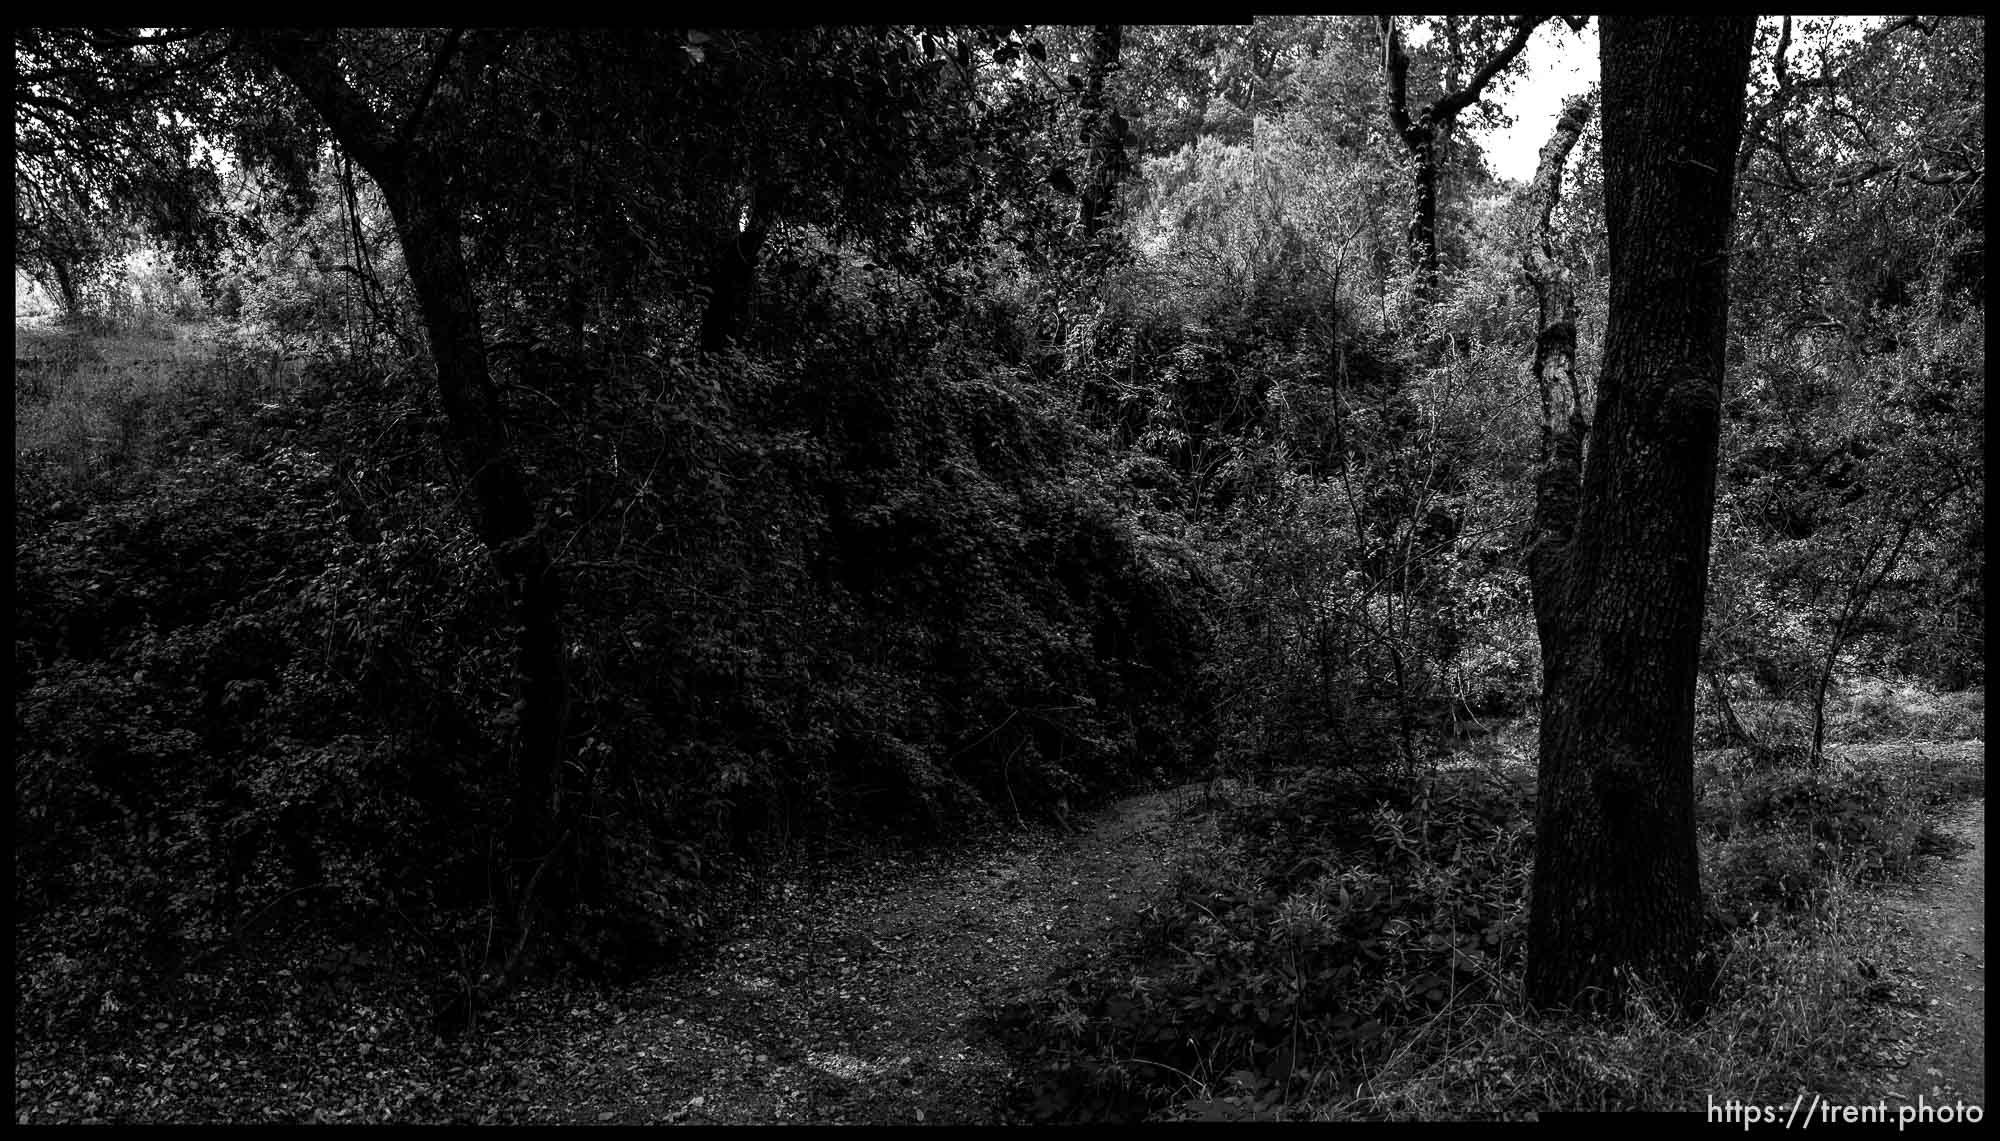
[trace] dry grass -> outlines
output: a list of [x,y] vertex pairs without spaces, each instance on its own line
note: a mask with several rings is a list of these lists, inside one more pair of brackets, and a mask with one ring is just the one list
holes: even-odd
[[71,486],[79,486],[110,469],[144,459],[173,399],[192,393],[209,393],[237,400],[247,393],[289,386],[295,373],[279,358],[220,351],[209,329],[195,326],[98,332],[70,330],[44,322],[16,323],[15,455],[17,467],[25,462],[42,464],[66,477]]
[[1841,686],[1837,697],[1829,701],[1827,714],[1829,738],[1838,741],[1859,743],[1898,740],[1952,741],[1983,738],[1983,688],[1954,693],[1936,693],[1912,682],[1860,677]]
[[[1739,927],[1730,934],[1711,1011],[1698,1023],[1677,1025],[1642,1000],[1624,1023],[1542,1019],[1529,1014],[1516,979],[1495,1001],[1448,1006],[1423,1023],[1399,1029],[1402,1039],[1386,1063],[1358,1084],[1294,1101],[1270,1115],[1297,1120],[1527,1120],[1544,1111],[1704,1111],[1713,1102],[1787,1103],[1801,1088],[1858,1099],[1898,1063],[1879,1033],[1884,1018],[1872,966],[1908,958],[1907,938],[1891,922],[1880,891],[1845,868],[1823,866],[1814,873],[1807,905]],[[1896,805],[1928,818],[1928,806],[1983,793],[1983,742],[1902,742],[1843,745],[1830,751],[1828,775],[1865,772],[1881,777]],[[1983,693],[1938,695],[1897,686],[1898,708],[1939,727],[1971,724],[1982,731]],[[1497,776],[1532,780],[1532,742],[1455,758],[1458,767],[1484,767]],[[1725,857],[1733,843],[1796,846],[1801,870],[1813,869],[1809,837],[1752,832],[1726,840],[1704,836],[1705,866]],[[1336,1088],[1331,1074],[1302,1084],[1322,1091]],[[1727,771],[1735,758],[1718,752],[1707,756]],[[1729,795],[1726,780],[1711,795]]]
[[1850,919],[1852,895],[1843,895],[1810,921],[1739,931],[1724,962],[1717,1007],[1697,1025],[1678,1026],[1642,1000],[1622,1024],[1530,1017],[1516,992],[1497,1002],[1445,1010],[1414,1030],[1390,1060],[1349,1099],[1308,1107],[1312,1120],[1390,1119],[1403,1120],[1531,1119],[1542,1111],[1704,1110],[1710,1098],[1767,1101],[1787,1099],[1803,1084],[1825,1089],[1829,1079],[1865,1056],[1871,1032],[1854,1001],[1862,986],[1855,963],[1869,956],[1877,929]]
[[[1953,693],[1938,693],[1914,681],[1853,676],[1837,678],[1829,689],[1825,711],[1827,741],[1857,743],[1904,740],[1945,741],[1984,739],[1984,687]],[[1803,700],[1770,698],[1745,685],[1732,687],[1731,704],[1745,729],[1764,744],[1803,744],[1810,740],[1810,709]],[[1720,740],[1720,723],[1703,688],[1701,736],[1709,740]]]
[[1842,878],[1820,893],[1812,910],[1734,932],[1724,959],[1713,1009],[1697,1024],[1678,1025],[1642,999],[1623,1023],[1532,1017],[1515,987],[1496,1001],[1448,1007],[1424,1023],[1402,1029],[1403,1040],[1385,1064],[1345,1095],[1294,1102],[1281,1116],[1314,1120],[1528,1120],[1545,1111],[1704,1111],[1711,1101],[1787,1102],[1801,1087],[1826,1092],[1862,1090],[1883,1059],[1864,965],[1898,959],[1900,939],[1870,889]]

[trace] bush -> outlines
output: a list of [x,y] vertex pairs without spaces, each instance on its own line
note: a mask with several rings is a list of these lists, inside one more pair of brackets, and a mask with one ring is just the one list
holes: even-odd
[[1704,876],[1712,895],[1727,909],[1744,914],[1802,910],[1838,879],[1878,880],[1898,875],[1932,843],[1923,818],[1921,801],[1906,781],[1831,764],[1817,776],[1796,767],[1757,768],[1740,759],[1730,766],[1728,776],[1711,780],[1697,810],[1707,837]]
[[1454,781],[1418,786],[1351,772],[1307,776],[1269,808],[1243,810],[1230,824],[1236,847],[1187,873],[1112,954],[1067,976],[1051,996],[1005,1016],[1017,1043],[1048,1055],[1034,1111],[1040,1117],[1134,1116],[1199,1082],[1192,1076],[1231,1074],[1275,1104],[1295,1074],[1352,1083],[1392,1053],[1413,1027],[1446,1007],[1492,1000],[1518,965],[1524,941],[1528,801],[1522,789]]
[[16,911],[20,941],[19,1010],[35,1026],[116,1025],[197,964],[277,930],[386,938],[430,937],[448,910],[483,898],[482,851],[471,833],[491,812],[482,788],[495,771],[478,726],[498,713],[482,679],[496,675],[497,620],[481,554],[461,530],[392,526],[375,542],[360,541],[337,474],[292,428],[244,423],[234,445],[196,435],[175,441],[152,470],[74,490],[30,462],[17,484],[17,620]]
[[1925,740],[1964,740],[1983,738],[1983,689],[1971,689],[1955,693],[1938,693],[1910,681],[1890,682],[1877,679],[1863,679],[1841,687],[1841,693],[1829,700],[1827,728],[1830,739],[1847,742],[1866,742],[1910,738]]

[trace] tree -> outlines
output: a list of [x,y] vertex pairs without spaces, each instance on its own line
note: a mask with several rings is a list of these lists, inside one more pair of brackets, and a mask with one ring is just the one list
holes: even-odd
[[1956,521],[1981,509],[1979,473],[1941,457],[1975,457],[1983,336],[1983,19],[1973,17],[1889,19],[1854,36],[1851,22],[1788,18],[1766,20],[1760,30],[1738,177],[1741,196],[1732,271],[1732,376],[1719,501],[1735,525],[1718,535],[1708,654],[1721,674],[1749,666],[1769,691],[1798,699],[1806,722],[1797,738],[1766,742],[1816,756],[1829,684],[1851,653],[1883,670],[1918,669],[1950,684],[1966,681],[1980,591],[1966,589],[1980,544]]
[[[1583,391],[1576,372],[1577,307],[1572,276],[1555,252],[1550,220],[1560,200],[1563,168],[1594,110],[1589,96],[1574,96],[1564,104],[1550,141],[1544,146],[1525,201],[1522,261],[1526,276],[1538,299],[1538,321],[1532,369],[1540,399],[1540,444],[1534,529],[1539,537],[1555,535],[1561,520],[1573,517],[1588,424],[1583,408]],[[1536,613],[1541,642],[1546,646],[1560,639],[1553,593],[1537,590]],[[1555,547],[1541,547],[1531,558],[1531,564],[1554,553]]]
[[1427,303],[1436,297],[1440,273],[1437,234],[1440,149],[1447,140],[1459,115],[1478,100],[1483,90],[1521,53],[1544,16],[1521,16],[1501,27],[1512,31],[1504,43],[1497,44],[1468,78],[1461,79],[1466,61],[1458,17],[1446,17],[1447,38],[1451,49],[1439,97],[1412,114],[1408,95],[1410,59],[1394,16],[1378,16],[1383,48],[1385,102],[1393,128],[1409,150],[1413,161],[1414,204],[1407,232],[1419,303]]
[[[471,476],[472,520],[516,613],[516,666],[520,679],[516,785],[508,830],[510,854],[517,862],[539,858],[562,845],[553,834],[568,688],[562,622],[563,580],[552,560],[535,502],[509,440],[488,366],[477,293],[462,250],[463,218],[454,187],[470,180],[453,141],[459,134],[453,112],[465,77],[451,74],[463,36],[451,32],[423,45],[427,69],[415,90],[394,93],[404,110],[393,119],[377,109],[385,100],[356,89],[342,68],[342,47],[330,33],[264,32],[253,34],[250,46],[293,82],[346,152],[375,181],[388,203],[423,315],[441,399],[459,459]],[[523,943],[532,887],[525,887],[515,901],[523,910]]]
[[216,113],[220,102],[198,82],[228,54],[228,44],[194,32],[121,29],[20,28],[16,30],[16,264],[45,286],[70,317],[86,308],[90,287],[136,244],[142,232],[188,254],[211,250],[220,235],[220,215],[211,208],[220,193],[220,178],[196,140],[204,135],[213,140],[264,122],[250,110],[257,93],[247,86],[232,120]]
[[1089,136],[1088,174],[1080,195],[1080,222],[1085,240],[1095,237],[1109,214],[1125,163],[1124,144],[1127,123],[1107,98],[1106,81],[1120,69],[1122,25],[1112,24],[1095,26],[1086,51],[1087,86],[1084,94],[1083,129]]
[[1698,952],[1701,909],[1692,774],[1694,712],[1720,421],[1733,182],[1754,18],[1606,17],[1602,30],[1603,171],[1610,260],[1610,306],[1602,372],[1580,478],[1572,484],[1561,468],[1544,477],[1529,560],[1544,667],[1536,846],[1525,987],[1535,1007],[1620,1011],[1636,983],[1655,985],[1689,1011],[1699,1008],[1708,979]]

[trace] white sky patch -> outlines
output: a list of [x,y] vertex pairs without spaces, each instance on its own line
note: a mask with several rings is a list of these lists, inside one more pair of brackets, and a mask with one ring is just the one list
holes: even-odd
[[1502,179],[1525,183],[1532,178],[1541,146],[1547,141],[1565,98],[1586,90],[1598,77],[1598,30],[1594,19],[1579,36],[1553,19],[1537,28],[1523,54],[1526,71],[1498,101],[1515,120],[1508,128],[1469,132],[1484,149],[1489,167]]
[[[1587,90],[1599,75],[1597,22],[1594,18],[1579,36],[1555,20],[1545,21],[1535,32],[1522,56],[1527,72],[1516,80],[1511,91],[1498,97],[1498,103],[1512,115],[1515,122],[1505,129],[1469,131],[1484,149],[1489,167],[1501,178],[1525,184],[1533,175],[1540,147],[1548,138],[1565,98]],[[1798,53],[1805,23],[1832,19],[1839,38],[1853,40],[1880,23],[1882,17],[1859,16],[1837,17],[1794,16],[1794,53]],[[1762,21],[1775,21],[1776,17],[1763,17]]]

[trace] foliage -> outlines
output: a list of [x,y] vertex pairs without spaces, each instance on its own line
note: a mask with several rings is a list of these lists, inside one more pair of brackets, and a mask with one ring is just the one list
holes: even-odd
[[[1089,161],[1085,27],[347,29],[330,35],[344,75],[448,172],[497,418],[563,589],[564,728],[557,786],[575,854],[541,881],[501,843],[521,762],[514,612],[464,506],[478,479],[454,451],[390,203],[245,36],[219,29],[17,31],[17,262],[86,319],[16,329],[17,1003],[23,1035],[42,1043],[123,1041],[161,1016],[224,1025],[277,1012],[273,1042],[349,1031],[414,1045],[516,947],[531,968],[642,976],[714,938],[775,860],[1041,820],[1159,779],[1314,766],[1118,945],[1016,1023],[1058,1069],[1046,1109],[1132,1116],[1197,1086],[1270,1109],[1308,1090],[1390,1115],[1459,1080],[1415,1073],[1392,1095],[1380,1075],[1435,1060],[1446,1023],[1500,1035],[1479,1081],[1534,1063],[1587,1083],[1512,1006],[1524,853],[1521,791],[1381,777],[1437,758],[1467,726],[1531,712],[1542,690],[1521,554],[1536,428],[1519,372],[1531,339],[1510,195],[1465,133],[1439,154],[1441,291],[1419,308],[1404,257],[1412,160],[1382,107],[1380,35],[1368,17],[1273,17],[1247,25],[1130,27],[1102,94],[1129,162],[1110,229],[1083,241],[1072,194]],[[1761,139],[1748,157],[1705,665],[1763,745],[1766,768],[1710,783],[1710,880],[1743,912],[1822,907],[1851,877],[1900,874],[1925,847],[1923,783],[1974,788],[1976,767],[1939,761],[1918,780],[1767,767],[1809,749],[1818,690],[1835,741],[1983,734],[1983,185],[1958,179],[1984,138],[1970,27],[1953,18],[1842,42],[1800,23],[1789,90],[1767,64],[1752,101]],[[1605,324],[1596,137],[1582,141],[1555,239],[1577,274],[1585,383]],[[1407,50],[1419,103],[1507,35],[1497,19],[1440,17]],[[1789,963],[1833,994],[1844,976],[1764,922],[1723,977],[1754,1006]],[[1617,1099],[1641,1089],[1647,1048],[1694,1058],[1660,1026],[1648,1045],[1594,1043]],[[571,904],[538,925],[502,885],[534,883]]]
[[[279,444],[255,466],[210,444],[161,465],[158,479],[83,505],[57,498],[47,483],[25,487],[15,583],[23,601],[16,641],[24,751],[16,772],[17,912],[22,916],[25,962],[86,947],[103,956],[72,973],[74,985],[164,986],[189,958],[244,934],[253,915],[310,893],[324,918],[404,903],[411,875],[451,846],[450,816],[412,812],[398,751],[388,741],[355,736],[355,707],[396,692],[381,651],[411,631],[380,606],[317,612],[315,603],[375,578],[398,603],[421,609],[429,599],[391,566],[354,566],[358,553],[344,543],[331,470],[312,450]],[[133,995],[23,993],[24,1016],[39,1019],[111,1013]],[[424,642],[411,638],[397,652],[426,657]]]
[[[1491,999],[1505,974],[1518,969],[1525,895],[1526,805],[1519,788],[1450,781],[1415,786],[1374,775],[1321,772],[1305,776],[1270,807],[1246,810],[1237,820],[1231,852],[1187,875],[1143,917],[1119,949],[1065,979],[1040,1007],[1014,1015],[1038,1031],[1028,1039],[1047,1055],[1037,1109],[1043,1117],[1118,1117],[1146,1112],[1150,1099],[1228,1078],[1267,1106],[1286,1101],[1294,1079],[1346,1089],[1392,1054],[1413,1028],[1443,1008]],[[1121,1082],[1135,1097],[1106,1098]]]
[[1721,1080],[1768,1090],[1851,1067],[1874,1050],[1869,1009],[1888,984],[1871,984],[1873,961],[1899,960],[1894,934],[1867,913],[1863,884],[1909,877],[1923,858],[1950,854],[1957,842],[1931,825],[1937,806],[1978,792],[1963,781],[1962,764],[1925,749],[1906,756],[1874,752],[1822,780],[1725,759],[1707,772],[1701,815],[1710,943],[1719,966],[1709,1015],[1694,1025],[1673,1024],[1644,1000],[1625,1022],[1532,1018],[1519,993],[1531,794],[1510,763],[1483,777],[1462,769],[1416,785],[1364,772],[1314,772],[1234,812],[1230,847],[1208,856],[1138,918],[1122,940],[1074,963],[1030,1003],[1003,1011],[999,1029],[1039,1078],[1022,1094],[1042,1121],[1528,1117],[1553,1107],[1606,1110],[1690,1104],[1682,1081]]
[[1983,413],[1983,337],[1983,280],[1964,255],[1983,242],[1980,201],[1960,174],[1969,137],[1982,129],[1977,73],[1959,70],[1967,41],[1919,21],[1895,21],[1843,44],[1824,23],[1786,21],[1766,28],[1767,65],[1760,73],[1742,211],[1746,256],[1738,268],[1733,332],[1745,362],[1727,410],[1718,549],[1710,596],[1722,603],[1709,628],[1720,669],[1753,668],[1769,690],[1799,697],[1817,719],[1829,677],[1841,668],[1887,668],[1961,686],[1979,680],[1977,603],[1964,587],[1983,559],[1966,537],[1967,513],[1983,509],[1983,466],[1971,434]]

